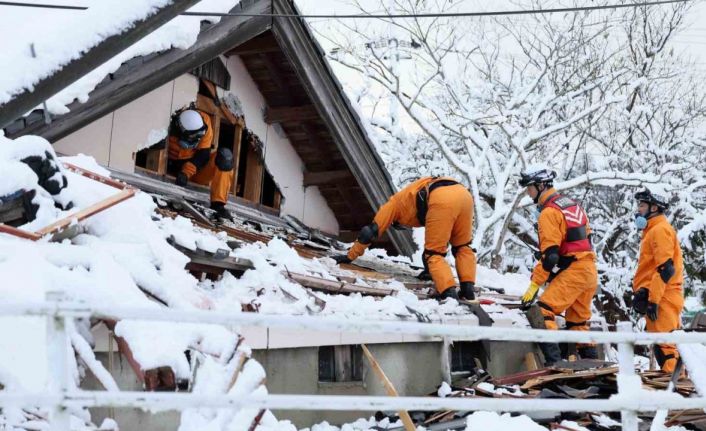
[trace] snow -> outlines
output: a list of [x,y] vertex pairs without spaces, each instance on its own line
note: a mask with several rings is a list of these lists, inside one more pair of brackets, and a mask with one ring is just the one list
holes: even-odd
[[[168,244],[167,238],[177,236],[185,243],[207,250],[227,247],[223,235],[198,230],[188,221],[157,218],[151,196],[138,192],[135,196],[82,222],[82,233],[58,243],[45,240],[34,242],[0,234],[0,271],[3,275],[0,292],[16,301],[43,301],[47,292],[61,292],[66,299],[92,304],[112,304],[144,308],[158,312],[163,305],[146,296],[145,291],[173,309],[215,308],[195,278],[184,269],[188,258]],[[183,352],[191,349],[213,358],[226,357],[235,347],[239,336],[229,328],[213,325],[122,320],[116,323],[115,333],[126,340],[135,358],[144,369],[170,366],[180,380],[189,378],[192,371]],[[47,358],[46,319],[33,317],[6,317],[0,327],[0,346],[7,353],[0,358],[0,381],[8,391],[44,392],[54,386]],[[35,137],[12,141],[1,137],[0,163],[19,173],[1,184],[9,190],[20,186],[38,190],[41,218],[20,228],[34,229],[71,213],[54,209],[54,200],[37,184],[37,176],[16,158],[32,154],[42,154],[51,148],[45,140]],[[118,390],[117,384],[93,355],[87,321],[78,320],[67,327],[73,347],[79,354],[82,364],[92,371],[108,390]],[[61,194],[74,203],[77,211],[115,193],[116,189],[65,170],[69,185]],[[108,174],[89,157],[79,156],[62,160],[101,174]],[[249,360],[243,373],[243,382],[247,382],[250,375],[260,376],[263,372],[255,360]],[[200,375],[207,381],[209,373],[225,370],[229,364],[217,363],[203,369]],[[24,417],[7,410],[4,418],[14,424],[25,423]],[[85,429],[85,420],[74,417],[77,425],[72,429]],[[72,361],[74,380],[79,378],[78,363]],[[223,427],[232,423],[227,419]],[[245,386],[242,390],[255,389]]]
[[[218,282],[198,281],[184,269],[188,258],[168,243],[168,238],[186,249],[213,252],[228,248],[228,235],[200,229],[183,217],[167,218],[155,213],[156,205],[148,194],[138,192],[131,198],[81,222],[81,234],[59,242],[21,240],[5,234],[0,235],[0,269],[7,282],[0,285],[0,292],[16,300],[43,300],[47,292],[61,292],[66,299],[92,304],[112,304],[144,308],[158,312],[162,308],[227,310],[238,314],[243,303],[257,303],[260,313],[289,314],[306,314],[317,307],[311,293],[285,276],[293,271],[333,280],[338,275],[355,275],[341,269],[331,258],[304,259],[284,241],[276,237],[266,243],[245,244],[229,253],[234,257],[248,259],[256,266],[238,279],[227,273]],[[178,379],[189,379],[195,372],[183,353],[190,350],[202,356],[193,388],[195,392],[217,394],[227,392],[228,373],[234,373],[234,360],[225,363],[216,358],[228,358],[238,342],[238,334],[229,328],[213,325],[122,320],[115,325],[115,334],[125,339],[142,370],[170,366]],[[359,280],[355,283],[390,289],[396,293],[381,299],[355,294],[347,296],[315,292],[327,303],[318,314],[382,320],[417,319],[411,309],[436,321],[470,316],[469,309],[452,300],[441,304],[434,300],[420,300],[399,281]],[[0,347],[11,353],[0,358],[0,380],[8,390],[46,390],[53,385],[46,359],[46,321],[41,318],[3,318],[8,322],[0,327]],[[45,140],[36,137],[13,141],[3,137],[1,162],[18,172],[7,190],[22,186],[37,190],[44,217],[21,228],[36,229],[115,194],[116,189],[64,169],[69,184],[60,196],[76,205],[71,211],[61,211],[55,208],[54,201],[37,183],[36,175],[16,158],[52,150]],[[89,322],[80,320],[68,326],[71,342],[80,359],[71,364],[77,385],[84,368],[91,371],[109,391],[119,390],[118,385],[92,353]],[[181,431],[201,429],[246,429],[258,412],[246,409],[239,411],[198,409],[183,413]],[[264,370],[256,361],[248,359],[230,393],[264,393]],[[60,160],[103,175],[110,174],[89,157],[81,155]],[[274,429],[292,429],[290,422],[280,422],[269,413],[262,418],[264,426]],[[391,267],[405,267],[405,263],[391,263],[386,256],[374,256]],[[236,355],[250,356],[249,348],[241,346]],[[501,283],[498,273],[489,272],[492,283]],[[23,148],[17,141],[29,143]]]
[[[159,8],[170,3],[169,0],[109,0],[98,2],[86,2],[87,10],[57,14],[33,9],[32,22],[42,24],[41,32],[21,18],[26,11],[4,9],[0,29],[0,48],[4,53],[0,65],[3,71],[0,77],[0,104],[4,104],[15,95],[33,86],[112,35],[120,34],[135,21],[153,14]],[[201,20],[218,21],[218,17],[202,17],[178,16],[98,67],[48,100],[47,107],[52,114],[63,114],[69,111],[65,106],[76,100],[86,103],[89,94],[104,77],[118,69],[122,63],[132,58],[166,50],[171,48],[186,49],[195,43],[199,32]],[[236,4],[238,0],[202,0],[188,11],[226,13]],[[33,42],[37,58],[32,58],[30,46]]]
[[452,393],[452,390],[450,386],[447,382],[443,382],[440,386],[437,391],[437,395],[442,398],[446,397]]
[[533,421],[527,415],[513,416],[507,413],[501,414],[494,412],[477,411],[467,417],[467,422],[466,431],[484,431],[494,429],[516,429],[526,431],[546,431],[546,429]]

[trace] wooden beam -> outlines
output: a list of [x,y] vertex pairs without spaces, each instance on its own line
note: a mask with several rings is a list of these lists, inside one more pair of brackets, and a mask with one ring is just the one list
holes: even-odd
[[226,56],[236,55],[240,56],[276,52],[280,52],[279,46],[271,33],[264,33],[232,49],[225,53]]
[[[302,20],[288,19],[278,19],[273,22],[272,32],[282,51],[288,59],[310,99],[320,110],[322,120],[331,134],[338,148],[365,195],[373,212],[386,202],[396,191],[391,178],[362,125],[362,121],[345,96],[338,81],[325,59],[320,47],[315,41],[309,29]],[[391,230],[389,234],[396,248],[400,253],[411,256],[416,248],[410,232]],[[288,14],[297,13],[297,9],[290,0],[272,0],[273,14]]]
[[264,164],[257,153],[257,151],[251,146],[248,150],[245,161],[246,165],[246,172],[243,186],[244,188],[243,198],[259,205],[261,196],[264,170]]
[[[132,73],[126,74],[92,91],[86,103],[75,102],[68,106],[70,113],[57,117],[49,126],[40,121],[17,132],[10,138],[30,134],[39,135],[52,142],[60,139],[88,124],[119,108],[221,54],[235,45],[241,44],[264,32],[271,27],[272,19],[266,16],[237,16],[224,17],[216,24],[200,33],[196,43],[186,50],[172,49],[150,59]],[[268,14],[271,10],[269,0],[256,0],[243,6],[242,2],[234,7],[230,12],[248,14]]]
[[118,33],[112,35],[99,42],[94,46],[67,63],[60,66],[57,71],[41,79],[33,85],[31,89],[26,88],[0,107],[0,128],[4,127],[70,85],[163,25],[198,2],[198,0],[172,0],[167,3],[145,18],[134,21]]
[[325,184],[329,184],[333,182],[349,179],[353,179],[352,175],[348,169],[344,169],[340,170],[329,171],[319,172],[304,172],[304,187]]
[[292,100],[290,91],[289,87],[285,81],[283,74],[280,68],[270,54],[266,53],[262,53],[258,55],[260,59],[264,64],[268,72],[270,78],[275,84],[279,89],[282,95],[287,99],[289,104],[291,104]]
[[[365,344],[360,344],[364,354],[370,363],[371,367],[382,382],[389,396],[398,397],[399,395],[394,386],[384,372],[382,368],[376,360]],[[409,414],[405,409],[398,411],[399,416],[403,423],[405,431],[416,431],[416,427]]]
[[299,122],[302,121],[315,120],[319,118],[319,115],[316,109],[313,105],[304,105],[302,106],[296,106],[272,108],[267,107],[265,111],[265,117],[264,119],[267,124],[279,123],[291,121]]

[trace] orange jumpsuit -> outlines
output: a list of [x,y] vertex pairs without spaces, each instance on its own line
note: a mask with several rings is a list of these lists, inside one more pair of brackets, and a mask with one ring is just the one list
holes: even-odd
[[180,169],[190,181],[203,185],[210,185],[210,194],[211,202],[218,202],[223,203],[227,202],[228,194],[234,178],[234,169],[225,171],[218,168],[216,164],[216,152],[210,152],[214,136],[210,117],[205,113],[198,111],[206,126],[205,134],[194,149],[185,149],[180,146],[178,137],[170,135],[168,139],[168,157],[170,161],[182,162]]
[[[665,215],[661,214],[648,219],[647,227],[643,230],[642,235],[638,265],[633,281],[633,292],[643,287],[649,290],[649,302],[658,304],[657,320],[653,321],[646,316],[646,328],[648,332],[668,332],[681,328],[681,315],[684,305],[684,300],[682,288],[683,280],[683,261],[680,246],[675,232]],[[658,360],[662,359],[660,365],[663,371],[673,372],[679,355],[675,345],[671,344],[661,344],[656,346],[661,352],[661,356],[657,353]],[[660,275],[658,267],[672,258],[675,271],[665,284]]]
[[[585,331],[589,330],[588,321],[591,317],[591,303],[597,288],[597,272],[595,262],[595,253],[591,251],[581,251],[566,254],[575,258],[568,268],[560,272],[547,286],[538,301],[547,329],[558,329],[555,319],[556,315],[565,312],[567,329]],[[541,212],[538,221],[539,246],[542,252],[553,246],[559,246],[565,241],[567,232],[567,225],[564,215],[559,209],[552,207],[545,207]],[[547,282],[550,275],[539,260],[533,271],[531,280],[540,286]],[[539,204],[543,206],[547,199],[556,193],[555,189],[551,188],[540,195]],[[590,228],[586,220],[586,231],[590,234]]]
[[[436,187],[429,195],[425,227],[425,250],[424,255],[431,277],[439,294],[456,284],[451,269],[445,259],[449,242],[453,248],[459,281],[464,282],[475,282],[476,274],[476,259],[474,251],[469,247],[472,237],[473,215],[473,200],[469,191],[461,184]],[[422,226],[417,217],[416,197],[419,191],[437,181],[446,180],[455,181],[449,178],[423,177],[410,184],[394,195],[380,208],[373,220],[378,228],[378,239],[395,222],[405,226],[416,227]],[[352,261],[362,255],[369,245],[356,241],[347,254]]]

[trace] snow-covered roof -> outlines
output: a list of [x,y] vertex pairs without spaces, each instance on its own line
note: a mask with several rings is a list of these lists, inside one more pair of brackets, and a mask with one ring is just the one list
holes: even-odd
[[[324,59],[324,54],[305,23],[298,20],[259,20],[255,17],[239,18],[252,22],[251,26],[240,26],[230,17],[210,26],[199,26],[199,17],[178,17],[48,100],[47,109],[55,115],[52,123],[45,125],[42,109],[38,109],[9,125],[5,130],[7,136],[15,137],[27,134],[41,135],[52,141],[62,138],[177,76],[190,70],[220,54],[268,30],[277,31],[281,37],[293,39],[280,47],[292,63],[292,74],[301,78],[300,90],[308,95],[307,103],[315,105],[321,118],[317,122],[317,130],[326,129],[331,137],[315,144],[324,148],[333,155],[339,154],[353,181],[342,191],[338,187],[327,190],[319,188],[333,207],[344,207],[347,201],[366,201],[371,205],[355,212],[347,211],[336,213],[343,230],[355,231],[362,226],[395,190],[394,184],[372,144],[358,113],[351,105],[340,84]],[[284,9],[288,13],[299,13],[291,0],[281,0],[274,3],[257,0],[245,0],[235,6],[251,13],[267,7]],[[237,2],[224,0],[201,1],[195,11],[227,12]],[[394,231],[388,234],[398,252],[408,254],[412,252],[412,241],[406,233]],[[21,58],[17,65],[7,66],[10,75],[25,74],[31,77],[35,74],[22,66],[23,62],[38,61],[18,52]],[[74,15],[63,16],[61,25],[79,25],[82,11],[75,11]],[[9,95],[18,82],[27,82],[27,78],[11,79],[15,84],[6,83]],[[222,51],[214,52],[212,38],[218,38]],[[14,45],[20,45],[35,40],[23,33],[28,39]],[[142,79],[134,79],[139,72],[145,74]],[[308,163],[304,160],[307,170],[315,172]],[[206,17],[211,23],[219,20]]]
[[[105,39],[130,27],[133,22],[154,13],[156,9],[170,3],[166,0],[111,0],[97,3],[84,1],[71,3],[88,6],[85,11],[48,9],[4,7],[0,20],[0,48],[4,54],[2,66],[3,72],[0,76],[0,105],[4,104],[14,96],[27,89],[31,89],[36,83],[54,73]],[[75,100],[86,101],[90,92],[109,74],[114,72],[126,61],[135,57],[163,51],[173,48],[186,49],[194,44],[201,29],[201,21],[219,22],[220,17],[178,16],[47,100],[47,108],[51,114],[58,115],[69,112],[67,106]],[[188,10],[192,12],[207,12],[226,13],[236,5],[239,0],[202,0]],[[37,31],[37,26],[27,25],[30,21],[41,25],[41,31]],[[34,56],[30,47],[34,46]]]

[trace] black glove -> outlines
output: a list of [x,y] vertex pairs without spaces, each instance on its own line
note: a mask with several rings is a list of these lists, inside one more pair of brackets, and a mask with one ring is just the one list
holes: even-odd
[[647,307],[646,314],[649,319],[653,321],[656,321],[658,317],[658,304],[651,302],[650,301]]
[[637,290],[633,295],[632,307],[635,312],[641,315],[643,315],[647,312],[648,304],[649,291],[646,287],[642,287]]
[[339,264],[346,263],[351,263],[352,261],[346,254],[342,254],[340,255],[336,255],[331,257]]
[[534,258],[537,260],[541,260],[542,256],[542,252],[539,250],[535,250],[533,253]]
[[186,186],[188,182],[188,178],[186,174],[182,172],[179,172],[176,177],[176,179],[175,184],[179,186],[184,187]]
[[427,269],[423,269],[416,277],[420,280],[424,281],[428,281],[432,280],[431,276],[428,270]]

